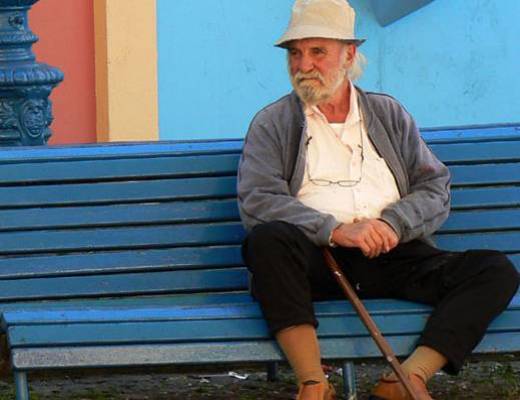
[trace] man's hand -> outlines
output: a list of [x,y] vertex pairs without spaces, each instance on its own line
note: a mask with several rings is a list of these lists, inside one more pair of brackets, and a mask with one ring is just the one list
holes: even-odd
[[332,236],[333,242],[339,246],[346,247],[352,247],[359,248],[367,258],[372,258],[379,256],[382,252],[386,253],[393,249],[399,242],[396,232],[386,223],[377,219],[367,219],[359,220],[355,219],[353,223],[347,224],[342,224],[333,231]]

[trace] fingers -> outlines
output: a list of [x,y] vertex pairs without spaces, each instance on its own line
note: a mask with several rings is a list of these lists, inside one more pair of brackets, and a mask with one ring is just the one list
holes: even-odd
[[377,228],[377,224],[374,224],[373,220],[365,220],[364,223],[365,225],[364,230],[364,234],[363,238],[369,250],[363,254],[369,258],[374,258],[379,256],[384,249],[385,241],[384,237]]
[[380,254],[384,249],[384,242],[383,237],[379,234],[377,230],[372,227],[371,228],[370,233],[369,233],[372,240],[371,253],[369,254],[369,258],[374,258],[380,255]]
[[384,249],[385,253],[391,250],[396,247],[399,242],[398,236],[394,230],[385,222],[381,220],[375,220],[378,231],[383,236],[384,240]]
[[362,245],[361,250],[362,250],[364,255],[369,258],[373,258],[377,256],[379,251],[380,246],[375,236],[372,232],[367,232],[367,234],[363,237],[361,241]]
[[381,236],[383,244],[382,248],[382,252],[385,253],[389,252],[394,246],[392,238],[388,231],[384,228],[386,227],[379,225],[381,224],[376,224],[376,228],[375,228],[379,235]]
[[340,246],[359,248],[366,257],[371,258],[377,257],[383,252],[388,252],[397,245],[398,239],[393,229],[384,222],[376,219],[362,219],[356,218],[353,223],[347,224],[343,224],[334,230],[333,235],[333,241]]

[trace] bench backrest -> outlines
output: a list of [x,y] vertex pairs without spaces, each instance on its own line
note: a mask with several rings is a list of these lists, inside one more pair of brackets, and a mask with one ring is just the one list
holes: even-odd
[[[240,256],[240,244],[244,234],[236,206],[236,170],[242,145],[240,140],[205,142],[162,142],[39,148],[13,148],[0,150],[0,302],[63,299],[194,293],[228,293],[230,301],[236,296],[244,296],[247,285],[247,275]],[[453,176],[452,215],[436,236],[440,247],[456,250],[471,248],[494,248],[507,252],[520,270],[520,132],[516,126],[424,132],[424,137],[434,152],[449,166]]]

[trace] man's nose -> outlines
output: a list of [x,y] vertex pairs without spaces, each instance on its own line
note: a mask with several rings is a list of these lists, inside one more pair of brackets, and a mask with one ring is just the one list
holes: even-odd
[[302,55],[300,62],[300,71],[304,73],[310,72],[314,69],[314,65],[313,61],[311,57],[306,55]]

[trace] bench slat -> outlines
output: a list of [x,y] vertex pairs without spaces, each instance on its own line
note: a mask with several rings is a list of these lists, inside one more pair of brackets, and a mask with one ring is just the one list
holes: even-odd
[[168,203],[122,204],[116,205],[48,208],[44,211],[40,208],[5,210],[0,210],[0,230],[16,230],[23,229],[80,227],[123,226],[142,224],[157,224],[239,220],[236,198],[231,199],[167,202]]
[[[179,247],[193,245],[217,245],[240,244],[244,235],[244,230],[241,224],[237,222],[226,222],[224,223],[176,225],[141,227],[107,228],[68,230],[32,231],[8,232],[0,233],[0,254],[52,252],[73,252],[99,250],[139,248]],[[467,248],[493,248],[508,252],[520,252],[520,244],[517,231],[501,231],[488,233],[473,233],[464,235],[450,234],[435,234],[439,247],[451,250],[459,250]]]
[[[97,254],[78,254],[59,256],[44,256],[9,258],[0,259],[0,279],[14,279],[43,277],[103,274],[129,272],[171,270],[198,269],[220,266],[241,266],[242,262],[239,245],[230,246],[199,248],[179,248],[160,250],[150,250],[115,252],[101,252]],[[520,272],[520,254],[510,254],[509,258]]]
[[0,254],[51,252],[72,252],[117,249],[132,249],[167,247],[179,247],[193,245],[224,245],[241,243],[244,233],[243,226],[239,222],[229,223],[198,224],[140,227],[106,228],[67,230],[0,232]]
[[251,302],[251,296],[247,290],[235,290],[237,291],[219,292],[178,293],[172,294],[142,295],[119,297],[107,297],[60,299],[47,299],[44,301],[18,301],[0,302],[0,310],[3,312],[28,312],[33,311],[40,312],[56,310],[61,311],[83,309],[108,310],[119,309],[135,309],[136,306],[144,308],[198,306],[203,306],[209,304],[231,304]]
[[[232,196],[236,195],[236,178],[231,176],[214,179],[209,178],[164,180],[116,182],[105,182],[74,184],[56,184],[15,187],[0,187],[0,208],[54,205],[97,204],[122,202],[124,203],[149,200],[169,200],[193,197],[198,198],[205,197]],[[491,184],[496,183],[496,176],[503,177],[502,183],[520,183],[520,164],[499,164],[495,165],[465,166],[452,166],[454,188],[462,186]]]
[[217,140],[195,140],[173,141],[148,141],[81,144],[25,147],[10,147],[0,148],[0,164],[27,162],[39,162],[51,160],[67,161],[72,160],[91,160],[120,158],[153,157],[191,154],[192,155],[234,153],[242,153],[243,139],[219,139]]
[[136,250],[117,252],[103,252],[82,254],[18,257],[0,258],[0,279],[14,279],[53,276],[99,274],[147,271],[195,269],[222,266],[230,267],[243,265],[240,246],[236,245],[233,246],[221,246],[177,248],[157,250]]
[[[193,364],[243,362],[258,362],[281,361],[285,359],[274,341],[222,342],[191,344],[140,345],[136,346],[98,346],[43,348],[33,348],[13,349],[12,356],[13,368],[21,370],[45,369],[75,367],[92,367],[101,366],[121,367],[150,365]],[[381,354],[371,337],[360,337],[356,338],[320,338],[320,347],[322,358],[330,360],[380,358]],[[474,353],[500,353],[516,351],[520,346],[520,336],[514,332],[489,333],[476,348]],[[387,340],[397,356],[405,356],[413,350],[420,335],[389,336]]]
[[503,164],[464,165],[451,166],[450,170],[452,174],[453,184],[458,186],[467,185],[482,185],[497,184],[497,176],[501,178],[498,181],[502,184],[520,183],[520,163],[505,163]]
[[520,206],[520,186],[505,186],[503,187],[474,187],[454,188],[452,191],[452,208],[455,209],[474,208],[497,207],[505,207]]
[[[202,175],[206,176],[219,175],[234,175],[238,164],[239,154],[203,155],[196,156],[188,155],[144,157],[95,160],[50,161],[3,164],[0,170],[0,184],[43,182],[91,181],[138,179],[163,177]],[[515,161],[519,159],[520,149],[520,142],[491,142],[485,147],[472,144],[433,145],[432,148],[446,164],[470,162],[479,163],[497,161]]]
[[[50,252],[65,252],[111,249],[150,248],[197,245],[217,245],[240,244],[244,234],[243,227],[238,223],[204,224],[142,227],[91,229],[46,231],[44,236],[41,231],[16,232],[0,233],[0,254]],[[508,252],[520,252],[520,244],[517,231],[505,232],[473,233],[463,235],[451,234],[439,234],[435,235],[439,247],[451,250],[460,250],[471,248],[497,249]]]
[[[92,302],[83,304],[71,301],[59,308],[60,303],[46,309],[20,309],[4,311],[2,315],[2,325],[4,329],[8,326],[23,325],[62,324],[112,322],[130,322],[145,321],[149,322],[202,319],[224,319],[261,318],[262,314],[258,303],[249,296],[232,296],[221,294],[208,294],[203,304],[183,304],[174,298],[167,304],[163,301],[158,304],[150,304],[150,301],[144,303],[142,298],[134,298],[124,303],[115,301],[98,304]],[[402,300],[376,299],[368,299],[363,301],[365,306],[371,315],[416,314],[431,312],[431,307],[426,305]],[[315,302],[314,306],[317,316],[357,316],[350,303],[345,300]],[[508,307],[511,310],[520,311],[520,291],[512,300]]]
[[[165,201],[189,199],[232,197],[236,195],[236,178],[232,176],[222,177],[195,178],[118,182],[90,183],[62,185],[41,185],[21,187],[0,187],[0,208],[18,207],[67,206],[82,204],[107,204],[152,201]],[[514,205],[519,205],[519,186],[475,188],[460,186],[469,184],[484,183],[490,184],[497,181],[488,175],[485,182],[476,176],[458,183],[456,176],[453,189],[453,205],[462,207]],[[467,166],[459,166],[456,168],[467,168]],[[507,173],[502,170],[496,173]],[[508,182],[517,180],[510,178]]]
[[[39,229],[37,228],[58,229],[72,227],[77,228],[127,226],[146,224],[188,223],[235,221],[240,220],[236,199],[188,201],[161,203],[131,204],[119,205],[49,208],[42,213],[42,209],[30,209],[0,210],[0,231],[4,230]],[[460,211],[456,209],[452,211],[448,220],[441,228],[440,232],[455,231],[488,230],[500,230],[514,228],[520,226],[520,209],[502,208],[497,210]]]
[[448,219],[439,230],[439,233],[454,232],[465,232],[489,230],[519,229],[520,225],[520,208],[514,209],[487,210],[469,211],[453,211]]
[[7,164],[2,165],[0,169],[0,184],[11,184],[19,182],[27,183],[40,182],[91,181],[118,180],[181,176],[183,177],[194,176],[235,175],[240,154],[222,154],[220,155],[213,155],[157,157],[146,157],[102,160],[72,161],[65,162],[48,160],[44,162]]
[[520,140],[514,141],[511,140],[507,141],[487,142],[485,146],[477,146],[473,143],[430,144],[430,147],[435,154],[448,165],[452,165],[456,163],[483,162],[503,162],[520,161]]
[[499,232],[497,233],[471,233],[462,235],[454,234],[435,235],[435,240],[438,247],[448,250],[457,251],[462,251],[466,249],[490,249],[499,250],[505,252],[520,252],[520,243],[518,240],[518,232]]
[[14,285],[12,280],[0,280],[0,300],[5,301],[84,297],[91,296],[117,296],[143,294],[151,294],[183,292],[238,290],[246,290],[248,282],[246,268],[227,268],[223,269],[207,270],[202,273],[196,270],[190,271],[146,272],[141,273],[66,277],[27,279],[20,281],[21,285]]
[[[27,310],[5,311],[2,316],[4,326],[22,325],[59,324],[107,322],[168,321],[198,319],[219,319],[262,318],[262,314],[258,303],[251,298],[246,301],[222,303],[216,303],[204,305],[157,306],[153,307],[141,305],[136,297],[133,306],[125,305],[125,307],[95,308],[87,306],[83,308],[55,310]],[[376,299],[364,300],[365,307],[373,315],[412,314],[431,312],[431,307],[418,303],[400,300]],[[339,300],[337,301],[321,301],[314,304],[316,313],[321,316],[358,315],[347,300]],[[520,296],[517,303],[520,310]]]
[[514,141],[520,139],[520,128],[518,124],[501,124],[492,126],[488,125],[461,127],[460,126],[450,127],[433,128],[421,129],[421,134],[425,141],[430,144],[439,143],[455,143],[468,142],[475,143],[490,142],[498,140],[503,141],[511,140]]
[[[84,144],[66,145],[26,147],[6,147],[0,154],[0,162],[34,161],[49,159],[98,159],[134,157],[136,156],[153,157],[159,154],[208,154],[226,152],[233,152],[240,153],[243,146],[243,139],[218,139],[212,140],[152,141]],[[515,140],[520,138],[520,127],[516,124],[504,124],[493,126],[454,127],[429,129],[421,129],[421,133],[426,142],[431,144],[440,143],[449,143]]]
[[195,178],[118,182],[92,183],[61,185],[42,185],[18,187],[0,187],[0,208],[17,207],[35,207],[86,204],[101,204],[124,203],[143,201],[160,201],[177,200],[189,198],[215,198],[236,196],[236,176],[223,177]]
[[[172,321],[108,322],[94,323],[14,325],[8,327],[9,343],[12,348],[18,347],[105,344],[145,344],[167,342],[186,342],[269,339],[270,335],[265,321],[259,313],[256,318],[201,318]],[[395,335],[418,334],[422,331],[430,313],[423,311],[418,313],[392,314],[376,314],[371,316],[384,335]],[[318,315],[319,325],[317,334],[321,337],[343,337],[369,336],[368,331],[357,315],[349,313],[344,315]],[[508,310],[501,314],[488,328],[489,332],[511,331],[520,329],[520,308],[516,310]]]
[[[104,344],[146,344],[166,342],[186,342],[269,339],[270,335],[265,321],[259,316],[258,318],[173,321],[158,322],[114,323],[92,323],[53,325],[17,325],[8,328],[9,343],[12,348],[21,347],[29,347]],[[370,335],[358,316],[348,316],[332,317],[323,316],[318,318],[320,323],[318,334],[322,337],[332,337],[343,336],[348,337]],[[399,315],[385,316],[377,315],[373,317],[377,325],[381,327],[383,334],[394,335],[421,333],[428,317],[427,313],[417,315]]]

